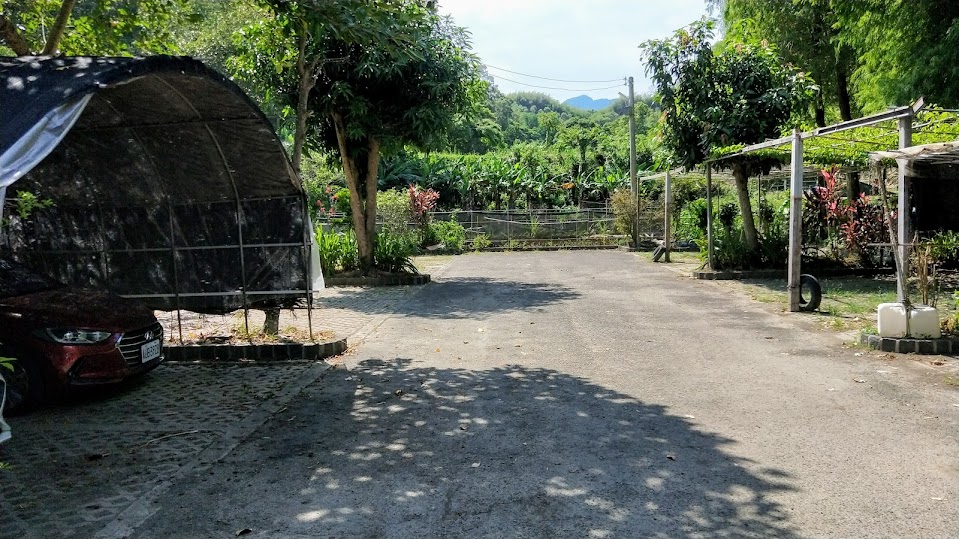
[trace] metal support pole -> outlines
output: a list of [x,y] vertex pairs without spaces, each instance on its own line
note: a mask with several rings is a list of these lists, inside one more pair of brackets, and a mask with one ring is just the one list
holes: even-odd
[[714,251],[713,212],[711,167],[707,162],[705,172],[706,176],[707,192],[707,257],[709,270],[715,271]]
[[800,306],[801,286],[800,288],[802,236],[803,168],[803,141],[799,130],[794,128],[792,144],[790,191],[789,236],[788,271],[788,278],[789,308],[790,312],[799,312]]
[[634,78],[631,76],[627,78],[628,84],[628,114],[629,136],[629,168],[631,192],[635,213],[633,221],[633,247],[638,249],[639,225],[639,193],[636,166],[636,132],[634,108],[635,103],[634,88]]
[[242,289],[241,294],[243,302],[244,318],[244,327],[248,339],[252,342],[252,338],[249,327],[249,304],[247,294],[248,286],[245,260],[244,245],[243,226],[244,216],[242,208],[242,203],[232,169],[230,167],[219,141],[208,124],[205,124],[205,128],[216,148],[229,178],[234,193],[237,213],[236,223],[238,238],[238,249],[239,253]]
[[179,338],[179,344],[184,344],[182,325],[182,313],[180,293],[180,287],[177,255],[174,214],[172,202],[168,202],[169,221],[170,233],[170,252],[172,259],[174,283],[175,303],[177,311],[177,318]]
[[672,198],[672,194],[671,175],[669,169],[667,169],[665,178],[664,211],[664,262],[670,263],[671,237],[671,220]]
[[[903,274],[901,279],[897,279],[897,294],[899,302],[903,302],[909,291],[903,287],[907,285],[909,274],[909,258],[912,239],[912,225],[911,183],[906,175],[906,160],[897,160],[898,166],[898,206],[897,215],[899,250],[901,265],[899,269]],[[912,146],[912,116],[899,117],[899,148],[902,149]]]
[[301,207],[303,212],[304,232],[303,255],[304,259],[305,273],[306,302],[309,338],[311,342],[314,341],[313,322],[313,280],[313,276],[311,272],[313,265],[312,255],[313,253],[313,244],[316,240],[312,221],[309,214],[309,209],[308,200],[304,191],[302,198]]

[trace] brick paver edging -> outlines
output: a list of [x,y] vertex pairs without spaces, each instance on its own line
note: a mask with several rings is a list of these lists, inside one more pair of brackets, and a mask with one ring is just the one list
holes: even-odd
[[364,277],[334,277],[336,276],[324,277],[325,285],[331,287],[368,287],[391,286],[422,285],[429,283],[431,279],[429,274],[400,274],[399,275]]
[[892,338],[863,333],[860,337],[860,343],[873,349],[885,352],[926,354],[950,354],[959,351],[959,337],[945,337],[934,339]]
[[173,345],[165,347],[164,351],[167,361],[198,361],[227,362],[243,360],[248,361],[262,361],[319,360],[338,355],[346,351],[347,347],[346,338],[326,343],[288,343],[266,344],[245,344],[237,345],[225,344],[203,345]]

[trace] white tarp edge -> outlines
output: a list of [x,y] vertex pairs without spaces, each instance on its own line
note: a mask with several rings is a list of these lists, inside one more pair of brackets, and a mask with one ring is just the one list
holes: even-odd
[[307,214],[306,225],[308,228],[307,233],[309,234],[310,264],[310,274],[308,278],[311,282],[311,290],[314,294],[320,290],[325,289],[325,283],[320,262],[320,258],[318,246],[316,239],[316,232],[313,226],[312,219]]
[[0,220],[3,215],[3,209],[7,187],[23,177],[53,151],[68,133],[82,113],[93,94],[89,94],[52,109],[5,152],[0,157]]

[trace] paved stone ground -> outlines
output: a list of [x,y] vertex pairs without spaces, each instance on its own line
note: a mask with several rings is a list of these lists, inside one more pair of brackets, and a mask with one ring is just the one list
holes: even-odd
[[[125,520],[133,520],[182,475],[204,469],[292,399],[308,383],[318,378],[328,368],[325,363],[295,362],[277,366],[164,364],[144,378],[100,396],[87,395],[10,421],[15,433],[12,441],[0,447],[0,538],[49,539],[65,537],[87,538],[99,533],[124,535]],[[322,291],[314,315],[317,329],[358,341],[397,308],[399,304],[420,291],[414,287],[332,288]],[[216,317],[185,313],[184,331],[226,333],[243,320],[235,315]],[[307,320],[305,310],[283,311],[281,327],[293,326],[305,331]],[[252,312],[251,323],[262,323],[262,313]],[[175,321],[174,313],[163,320],[169,331]]]

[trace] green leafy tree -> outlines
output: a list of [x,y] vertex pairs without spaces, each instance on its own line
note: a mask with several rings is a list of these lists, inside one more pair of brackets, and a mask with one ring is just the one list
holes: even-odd
[[[414,0],[299,2],[272,0],[266,3],[276,17],[269,24],[286,38],[281,51],[254,48],[243,54],[246,59],[240,73],[260,87],[277,87],[295,103],[294,166],[308,141],[319,150],[327,151],[339,158],[348,188],[361,268],[368,272],[374,268],[376,197],[380,153],[391,154],[408,145],[424,148],[442,147],[458,115],[467,114],[484,86],[474,83],[480,77],[476,58],[470,53],[465,31],[435,12],[435,8]],[[249,30],[262,37],[261,42],[268,43],[269,30],[263,26]]]
[[545,111],[537,114],[537,118],[539,126],[543,133],[546,145],[551,144],[556,141],[556,137],[560,130],[562,124],[558,113],[554,111]]
[[5,0],[0,7],[0,42],[16,56],[41,55],[128,55],[151,53],[175,53],[173,29],[180,25],[196,20],[186,6],[185,0]]
[[592,150],[596,144],[599,137],[600,130],[595,123],[583,118],[573,118],[565,123],[559,136],[559,142],[561,146],[564,146],[575,151],[578,158],[573,175],[576,178],[580,178],[585,175],[588,167],[587,155],[588,151]]
[[858,63],[852,77],[857,98],[866,112],[879,111],[890,105],[902,105],[924,95],[929,102],[951,107],[959,107],[959,3],[952,0],[929,0],[893,1],[832,0],[829,4],[836,14],[836,27],[840,29],[840,41],[856,51]]
[[815,103],[816,121],[819,126],[826,126],[826,106],[831,104],[838,107],[841,120],[851,120],[857,108],[850,94],[849,78],[857,66],[857,57],[852,47],[841,39],[839,19],[830,2],[825,0],[722,0],[722,15],[726,31],[726,39],[738,42],[757,40],[757,35],[775,45],[783,60],[796,65],[805,70],[820,84],[821,92]]
[[[812,97],[816,88],[804,73],[783,64],[773,48],[761,44],[730,44],[717,54],[712,50],[713,23],[704,19],[675,32],[671,38],[647,41],[642,46],[648,72],[656,86],[664,111],[661,127],[663,142],[678,163],[690,168],[705,161],[714,148],[738,144],[748,144],[779,136],[797,111],[801,111]],[[748,192],[748,177],[769,164],[750,158],[730,161],[735,180],[747,249],[758,255],[760,247]]]

